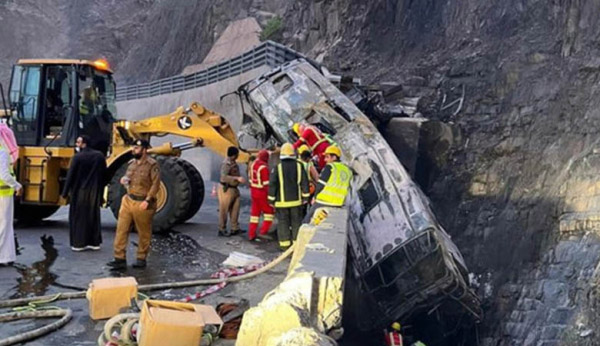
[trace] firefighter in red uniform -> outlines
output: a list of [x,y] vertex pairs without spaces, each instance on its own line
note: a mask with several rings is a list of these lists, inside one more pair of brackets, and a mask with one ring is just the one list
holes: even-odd
[[318,156],[318,162],[319,170],[323,169],[326,163],[325,160],[325,151],[330,145],[329,139],[317,128],[314,126],[295,123],[293,126],[293,131],[300,137],[293,145],[294,149],[297,149],[304,144],[306,144],[314,155]]
[[267,150],[260,150],[257,156],[257,159],[252,162],[250,166],[249,175],[251,194],[251,204],[250,219],[248,235],[250,241],[257,240],[256,230],[257,230],[261,213],[264,213],[262,226],[260,230],[259,238],[265,240],[269,239],[266,236],[273,221],[275,209],[269,205],[268,197],[269,183],[269,170],[268,166],[269,154]]
[[386,329],[385,334],[385,336],[386,346],[403,346],[403,339],[401,334],[400,333],[401,326],[399,322],[394,322],[391,326],[392,331],[390,331]]

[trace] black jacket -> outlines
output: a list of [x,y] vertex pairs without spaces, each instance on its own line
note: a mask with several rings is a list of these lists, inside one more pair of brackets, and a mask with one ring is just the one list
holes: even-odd
[[309,184],[307,175],[303,165],[294,158],[283,158],[277,166],[271,170],[269,182],[269,203],[274,204],[276,208],[287,208],[300,206],[309,199]]

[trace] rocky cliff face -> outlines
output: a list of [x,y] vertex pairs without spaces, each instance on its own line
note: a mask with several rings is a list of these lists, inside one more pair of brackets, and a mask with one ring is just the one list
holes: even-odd
[[187,64],[199,63],[228,21],[254,15],[264,21],[275,13],[283,17],[283,42],[323,62],[332,69],[355,74],[370,82],[401,81],[409,91],[420,93],[419,111],[429,117],[451,122],[461,129],[463,142],[454,149],[448,163],[427,188],[440,220],[457,242],[477,280],[488,314],[479,331],[482,345],[596,345],[600,328],[597,319],[597,267],[600,257],[600,183],[596,173],[600,167],[599,57],[600,3],[592,0],[513,0],[493,1],[459,0],[442,1],[428,0],[331,0],[157,1],[93,1],[52,0],[38,6],[35,1],[0,1],[0,80],[6,80],[8,66],[19,56],[76,56],[91,58],[104,54],[115,66],[120,81],[128,83],[150,80],[179,73]]
[[[321,39],[304,47],[312,37],[298,29],[292,38],[294,43],[324,58],[328,65],[357,72],[367,79],[380,81],[393,79],[418,88],[426,95],[418,107],[425,115],[454,123],[462,129],[464,141],[453,153],[449,164],[428,189],[441,221],[451,232],[481,284],[481,293],[486,297],[487,317],[481,329],[482,345],[525,345],[594,344],[594,323],[596,268],[598,261],[598,194],[595,177],[598,166],[598,121],[597,80],[600,65],[596,57],[597,15],[600,5],[592,1],[506,1],[483,4],[473,1],[397,1],[375,1],[367,5],[356,2],[305,12],[318,23],[344,23],[317,26]],[[464,102],[447,107],[453,101],[461,98],[464,89]]]
[[283,13],[285,0],[227,0],[223,1],[151,0],[106,1],[98,0],[85,1],[63,0],[53,0],[41,2],[33,0],[1,0],[0,5],[0,46],[0,79],[6,86],[8,82],[10,67],[19,58],[31,57],[35,58],[58,57],[93,59],[106,57],[116,71],[117,81],[126,84],[152,80],[178,74],[188,65],[201,62],[218,36],[226,27],[231,20],[254,16],[263,23],[278,12]]

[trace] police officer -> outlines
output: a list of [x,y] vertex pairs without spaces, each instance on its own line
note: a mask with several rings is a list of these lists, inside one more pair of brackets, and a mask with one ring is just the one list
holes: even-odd
[[353,175],[349,167],[348,167],[340,161],[342,153],[339,147],[332,145],[325,150],[325,160],[327,163],[320,176],[317,185],[315,193],[315,202],[310,209],[303,221],[308,223],[317,209],[323,207],[339,207],[343,206],[346,198]]
[[[219,215],[218,236],[224,236],[228,237],[237,234],[241,232],[239,222],[240,203],[241,199],[238,184],[245,184],[246,180],[241,176],[239,166],[236,161],[239,155],[239,149],[233,146],[228,148],[227,153],[227,157],[221,165],[220,176],[220,181],[221,187],[218,191],[219,209]],[[231,231],[227,231],[227,222],[228,214],[229,214],[231,226]]]
[[271,171],[269,181],[269,203],[275,206],[278,221],[277,230],[280,249],[285,250],[290,247],[297,237],[298,231],[302,223],[303,211],[303,205],[308,201],[309,193],[308,177],[302,164],[296,160],[295,150],[290,143],[286,143],[281,147],[280,156],[281,162]]
[[156,196],[159,189],[160,179],[160,168],[158,163],[146,153],[150,143],[145,140],[136,140],[132,153],[134,158],[130,161],[125,175],[120,181],[127,189],[127,194],[122,198],[114,244],[114,260],[106,264],[114,269],[124,269],[126,265],[126,250],[129,232],[133,223],[138,233],[139,238],[137,256],[137,261],[133,264],[133,268],[144,268],[149,250],[152,231],[152,220],[156,210]]

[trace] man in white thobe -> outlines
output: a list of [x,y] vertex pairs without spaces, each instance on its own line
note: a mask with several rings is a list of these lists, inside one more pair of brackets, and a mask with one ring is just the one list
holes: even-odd
[[16,259],[16,254],[13,225],[14,211],[14,195],[20,196],[22,192],[22,186],[15,178],[12,159],[7,146],[1,138],[0,141],[0,265],[11,265]]

